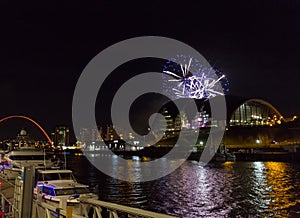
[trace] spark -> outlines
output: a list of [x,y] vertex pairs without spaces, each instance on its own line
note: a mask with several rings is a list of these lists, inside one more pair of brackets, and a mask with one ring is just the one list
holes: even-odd
[[[190,58],[187,64],[180,64],[180,69],[177,73],[175,69],[171,70],[167,69],[162,72],[174,78],[166,80],[171,83],[175,83],[175,88],[173,84],[172,90],[177,97],[182,98],[195,98],[197,99],[210,98],[214,97],[218,95],[224,95],[222,87],[220,91],[219,84],[221,80],[225,78],[225,75],[222,75],[215,79],[211,75],[214,68],[206,68],[201,65],[197,72],[191,74],[190,70],[192,63],[192,58]],[[202,75],[198,75],[202,73]]]

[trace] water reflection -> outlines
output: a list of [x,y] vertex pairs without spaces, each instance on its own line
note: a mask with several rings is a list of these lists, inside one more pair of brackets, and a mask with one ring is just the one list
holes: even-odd
[[[199,217],[203,216],[208,217],[300,217],[300,174],[300,164],[273,162],[229,162],[216,164],[212,164],[202,167],[197,162],[187,161],[179,168],[169,175],[154,181],[142,183],[130,183],[117,180],[102,174],[89,164],[89,162],[82,157],[79,156],[69,159],[70,165],[75,171],[77,176],[81,182],[86,183],[88,178],[89,183],[99,184],[100,188],[100,199],[117,203],[134,206],[181,217]],[[132,160],[129,164],[135,167],[134,176],[139,176],[139,160]],[[83,167],[83,163],[89,166],[88,169]]]
[[269,162],[264,164],[268,170],[267,177],[267,181],[269,189],[269,211],[268,215],[272,216],[285,217],[298,214],[300,216],[299,212],[300,207],[299,180],[299,171],[295,172],[293,168],[284,163],[273,162]]

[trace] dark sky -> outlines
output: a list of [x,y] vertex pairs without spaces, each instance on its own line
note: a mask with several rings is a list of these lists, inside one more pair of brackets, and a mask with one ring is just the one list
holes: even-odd
[[[286,116],[300,115],[300,82],[300,57],[299,53],[300,43],[300,2],[296,0],[238,1],[162,1],[158,0],[150,1],[115,1],[111,0],[99,1],[65,1],[48,1],[30,2],[4,1],[0,3],[1,30],[0,41],[0,96],[1,102],[0,117],[13,114],[22,114],[32,117],[42,125],[49,133],[56,125],[63,124],[71,126],[72,97],[75,86],[81,72],[87,64],[94,56],[105,48],[122,40],[132,37],[148,35],[158,35],[174,38],[188,44],[198,50],[210,63],[223,71],[228,77],[230,81],[230,94],[248,97],[260,97],[270,102]],[[17,132],[19,128],[9,124],[0,126],[0,135]],[[148,71],[147,65],[144,71]]]

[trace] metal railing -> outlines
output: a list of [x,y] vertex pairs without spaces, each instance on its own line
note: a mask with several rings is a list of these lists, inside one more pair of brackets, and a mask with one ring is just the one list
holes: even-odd
[[[167,215],[136,208],[131,207],[117,204],[98,200],[90,199],[80,199],[81,206],[83,207],[84,214],[82,214],[86,217],[87,217],[90,210],[92,210],[92,217],[94,218],[98,218],[96,217],[102,218],[101,211],[102,213],[103,208],[105,208],[108,213],[110,218],[118,218],[121,214],[121,217],[139,218],[143,217],[148,218],[174,218],[174,216]],[[87,207],[89,210],[88,212]]]
[[[131,207],[103,201],[86,198],[79,198],[79,202],[76,207],[74,206],[67,206],[67,198],[61,200],[55,205],[50,202],[46,202],[43,198],[32,199],[32,209],[31,218],[38,218],[42,217],[49,218],[56,217],[60,218],[64,217],[69,218],[82,218],[87,217],[100,218],[104,217],[115,218],[124,217],[131,218],[173,218],[174,216],[167,215],[136,208]],[[1,218],[21,218],[24,210],[22,202],[23,198],[23,182],[20,177],[17,177],[14,184],[2,179],[2,181],[12,188],[11,193],[13,193],[13,198],[9,199],[1,191],[1,209],[3,213]],[[30,207],[30,203],[28,202],[27,206]]]
[[[0,191],[1,203],[1,210],[2,216],[0,216],[1,218],[8,217],[17,217],[19,212],[17,208],[15,206],[13,202],[8,198],[12,197],[13,192],[14,188],[14,184],[13,183],[9,181],[4,179],[4,177],[3,173],[0,173],[1,183]],[[5,193],[9,195],[7,197],[5,194]],[[9,196],[11,197],[8,197]]]
[[19,217],[19,212],[17,208],[5,197],[3,193],[1,193],[1,211],[2,215],[1,218],[15,217],[15,218]]
[[76,214],[72,212],[72,208],[69,206],[69,212],[66,202],[62,203],[57,207],[44,202],[40,202],[37,200],[33,200],[32,218],[36,218],[43,217],[47,218],[58,217],[63,217],[82,218],[87,217],[100,218],[104,217],[115,218],[123,217],[132,218],[173,218],[175,217],[145,210],[117,204],[113,203],[106,202],[98,200],[88,199],[80,199],[81,214]]
[[66,217],[79,218],[83,218],[86,216],[83,216],[72,213],[68,215],[67,209],[56,207],[52,205],[48,204],[44,202],[38,202],[37,200],[33,200],[32,217],[33,218],[38,218],[43,217],[43,218],[62,217]]

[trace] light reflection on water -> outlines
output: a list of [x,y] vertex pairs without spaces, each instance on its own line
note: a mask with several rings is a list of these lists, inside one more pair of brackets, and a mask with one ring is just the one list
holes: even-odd
[[[103,200],[133,206],[180,217],[249,217],[300,217],[300,164],[285,163],[277,162],[231,162],[210,164],[202,168],[197,162],[191,161],[187,161],[179,168],[171,174],[158,180],[144,183],[130,183],[117,180],[103,174],[96,169],[86,160],[84,156],[69,156],[68,163],[69,168],[73,169],[76,176],[80,182],[92,185],[99,184],[100,190],[99,189],[100,199]],[[138,166],[138,160],[134,160],[131,164]]]

